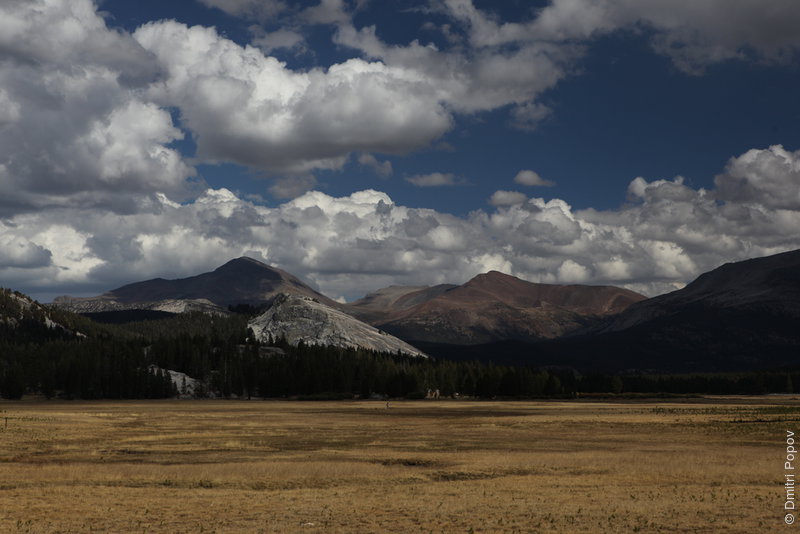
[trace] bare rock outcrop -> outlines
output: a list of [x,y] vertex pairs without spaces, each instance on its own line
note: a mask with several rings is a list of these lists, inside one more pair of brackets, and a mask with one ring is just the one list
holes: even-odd
[[313,298],[296,295],[281,294],[277,297],[270,308],[262,314],[250,321],[248,325],[260,341],[276,340],[282,338],[292,345],[297,345],[301,342],[311,345],[334,346],[352,348],[361,348],[383,352],[400,353],[412,356],[425,357],[419,350],[407,343]]

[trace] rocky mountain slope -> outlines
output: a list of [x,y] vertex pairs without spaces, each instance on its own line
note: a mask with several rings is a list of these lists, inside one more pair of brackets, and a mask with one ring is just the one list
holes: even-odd
[[82,298],[58,297],[53,304],[64,309],[80,313],[142,309],[174,312],[197,311],[225,313],[228,305],[247,304],[257,306],[269,304],[275,296],[282,293],[307,296],[332,305],[334,302],[316,291],[291,274],[250,258],[242,257],[230,261],[213,271],[188,278],[169,280],[158,278],[126,285],[96,297]]
[[649,369],[665,371],[684,371],[689,370],[716,371],[797,366],[800,362],[800,250],[727,264],[702,275],[683,289],[637,303],[578,337],[559,340],[538,348],[539,357],[583,367],[592,366],[609,369]]
[[274,299],[272,306],[262,314],[250,321],[248,325],[253,331],[259,341],[277,340],[282,338],[292,345],[297,345],[302,342],[307,344],[369,349],[382,352],[401,353],[413,356],[425,356],[420,351],[407,343],[356,319],[349,315],[312,298],[304,296],[283,294]]
[[31,339],[57,337],[83,338],[87,336],[81,330],[87,331],[92,329],[91,322],[84,318],[65,311],[51,309],[37,302],[25,294],[5,288],[0,288],[0,333],[0,338],[27,337]]
[[168,299],[153,301],[144,301],[122,302],[111,296],[106,294],[98,297],[79,298],[66,296],[57,297],[52,304],[56,307],[76,313],[87,314],[100,314],[104,312],[117,312],[135,310],[144,310],[170,313],[174,314],[191,312],[196,311],[217,314],[228,314],[227,309],[217,305],[206,299]]
[[6,288],[0,288],[0,325],[14,328],[24,322],[33,322],[40,323],[49,328],[63,328],[50,317],[49,310],[26,295]]
[[532,341],[554,338],[592,323],[601,317],[617,313],[646,297],[628,290],[610,286],[556,285],[531,283],[503,273],[493,271],[477,276],[461,286],[435,286],[431,288],[411,288],[405,292],[398,288],[388,288],[352,304],[348,310],[355,315],[366,318],[370,323],[403,339],[428,342],[468,345],[504,340],[519,340]]
[[663,317],[679,318],[682,314],[702,310],[712,313],[727,311],[749,312],[800,318],[800,250],[733,263],[728,263],[702,275],[683,289],[649,299],[632,306],[616,317],[597,328],[597,332],[608,332],[624,330]]

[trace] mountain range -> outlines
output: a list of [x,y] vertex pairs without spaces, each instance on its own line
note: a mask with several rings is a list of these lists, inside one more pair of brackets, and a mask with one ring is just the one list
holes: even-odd
[[61,296],[54,305],[78,312],[132,309],[191,309],[199,304],[223,314],[229,305],[242,304],[269,309],[277,298],[302,297],[326,317],[352,316],[384,333],[391,334],[431,355],[582,368],[616,372],[628,369],[665,371],[750,369],[798,364],[800,338],[795,328],[800,315],[800,250],[729,264],[704,274],[681,290],[649,299],[626,289],[609,286],[535,284],[495,271],[476,276],[462,285],[394,286],[377,291],[347,305],[333,301],[290,274],[250,258],[237,258],[209,273],[178,280],[156,279],[127,285],[94,298],[73,299]]
[[495,271],[479,275],[462,285],[448,285],[403,287],[395,286],[380,290],[350,304],[341,304],[321,294],[293,275],[250,258],[244,257],[232,260],[211,272],[176,280],[155,279],[126,285],[96,297],[83,298],[59,297],[53,302],[55,306],[78,313],[110,312],[139,309],[173,312],[198,311],[225,313],[228,306],[244,304],[265,309],[280,295],[307,297],[320,304],[342,312],[405,340],[420,342],[471,345],[509,339],[527,341],[553,338],[595,323],[602,317],[619,312],[645,297],[629,290],[608,286],[564,285],[535,284]]

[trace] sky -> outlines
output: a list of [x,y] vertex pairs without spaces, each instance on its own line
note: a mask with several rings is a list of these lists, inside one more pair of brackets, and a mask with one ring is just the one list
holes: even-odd
[[334,299],[351,300],[385,286],[461,283],[482,272],[497,270],[537,283],[618,285],[650,296],[674,290],[723,263],[800,248],[800,4],[795,0],[263,0],[3,0],[0,4],[0,285],[22,291],[46,303],[58,295],[90,296],[142,279],[184,277],[207,272],[238,256],[249,256],[293,273]]

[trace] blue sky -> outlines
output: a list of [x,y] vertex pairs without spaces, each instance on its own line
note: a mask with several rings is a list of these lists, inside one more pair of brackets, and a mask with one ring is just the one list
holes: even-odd
[[[520,169],[531,169],[557,184],[540,194],[564,199],[577,208],[610,209],[625,201],[625,190],[632,178],[669,179],[679,175],[697,187],[710,187],[727,160],[752,148],[779,144],[800,149],[800,100],[795,96],[800,85],[800,69],[796,62],[726,61],[705,66],[702,75],[677,69],[669,57],[656,52],[650,42],[655,31],[642,26],[621,29],[585,42],[586,50],[570,67],[572,73],[543,93],[540,98],[553,112],[530,132],[509,125],[509,106],[455,117],[456,125],[436,141],[447,144],[449,149],[425,147],[400,155],[382,156],[393,164],[393,177],[377,184],[403,205],[434,208],[461,214],[483,207],[497,187],[517,188],[512,179]],[[279,31],[290,17],[288,12],[262,20],[236,16],[195,1],[161,2],[132,2],[108,0],[101,4],[109,24],[132,32],[144,22],[171,18],[189,25],[213,26],[222,34],[243,46],[252,42],[254,24],[266,31]],[[375,25],[376,33],[385,43],[403,47],[416,39],[445,48],[449,45],[436,30],[426,27],[433,21],[446,25],[448,17],[426,11],[427,2],[369,2],[354,11],[353,23],[361,27]],[[325,68],[361,54],[333,42],[334,26],[316,25],[302,28],[308,50],[277,49],[271,52],[293,69]],[[267,185],[251,168],[225,164],[197,168],[210,185],[263,195],[270,202]],[[319,188],[336,196],[375,186],[375,173],[354,163],[329,175],[321,173]],[[530,22],[549,2],[474,2],[490,16],[505,22]],[[453,174],[460,186],[439,202],[426,191],[410,185],[404,178],[437,172]],[[300,10],[317,2],[290,2],[287,11]],[[180,147],[188,157],[195,154],[190,136]]]
[[653,294],[675,289],[720,263],[797,248],[800,201],[800,58],[800,6],[794,0],[587,0],[517,1],[213,0],[145,1],[37,0],[0,5],[0,184],[0,283],[46,300],[59,293],[94,294],[138,279],[195,275],[240,255],[250,255],[299,275],[332,296],[350,299],[388,284],[459,283],[492,268],[536,282],[614,284]]

